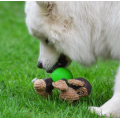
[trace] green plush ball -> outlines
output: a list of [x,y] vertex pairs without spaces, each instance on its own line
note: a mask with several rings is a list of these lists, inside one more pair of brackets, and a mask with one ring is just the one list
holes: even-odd
[[67,69],[65,68],[58,68],[52,72],[51,77],[53,81],[54,82],[55,82],[62,79],[66,79],[68,83],[69,78],[70,79],[73,79],[72,73]]

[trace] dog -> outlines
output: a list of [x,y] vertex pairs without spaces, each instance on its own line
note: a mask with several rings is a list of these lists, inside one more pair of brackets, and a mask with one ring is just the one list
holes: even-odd
[[[30,34],[40,40],[40,54],[38,60],[37,67],[44,69],[48,72],[52,72],[55,69],[59,67],[67,67],[72,61],[76,61],[83,65],[88,66],[95,64],[98,57],[105,59],[109,59],[120,60],[120,2],[116,2],[94,1],[95,2],[87,1],[61,1],[63,2],[57,1],[32,1],[28,2],[28,0],[25,5],[26,20],[26,24],[28,28]],[[116,117],[120,117],[120,103],[119,105],[120,99],[120,66],[115,78],[115,82],[113,95],[110,100],[109,100],[100,107],[93,106],[88,108],[91,112],[95,112],[100,115],[104,115],[108,117],[111,116]]]

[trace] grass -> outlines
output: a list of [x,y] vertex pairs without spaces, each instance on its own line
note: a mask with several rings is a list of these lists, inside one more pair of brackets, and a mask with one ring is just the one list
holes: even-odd
[[39,41],[29,35],[25,23],[24,2],[5,2],[0,1],[0,9],[1,7],[0,14],[1,15],[0,24],[1,28],[0,33],[0,118],[58,118],[97,118],[101,117],[97,115],[88,111],[87,107],[92,105],[95,106],[99,106],[106,102],[112,96],[113,92],[112,90],[114,82],[113,81],[118,66],[118,62],[114,61],[106,61],[104,62],[99,59],[96,65],[90,68],[86,68],[78,65],[79,64],[74,62],[67,68],[74,74],[74,78],[81,77],[85,78],[91,82],[92,86],[92,92],[89,97],[82,98],[74,105],[68,104],[63,101],[59,99],[59,91],[55,90],[53,92],[53,96],[47,100],[36,94],[33,87],[33,83],[31,81],[34,77],[41,78],[46,78],[50,76],[50,74],[48,74],[43,70],[36,68],[39,51]]

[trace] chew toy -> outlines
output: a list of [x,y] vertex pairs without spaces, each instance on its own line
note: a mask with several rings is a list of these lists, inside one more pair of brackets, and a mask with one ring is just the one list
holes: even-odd
[[71,72],[67,69],[63,68],[59,68],[55,70],[54,70],[51,75],[51,77],[53,81],[54,82],[55,82],[64,78],[65,80],[66,78],[67,82],[68,84],[68,80],[73,78],[73,76]]
[[46,98],[48,98],[48,96],[52,95],[52,90],[55,88],[61,91],[59,95],[59,98],[65,100],[66,102],[70,101],[71,102],[79,100],[80,97],[84,97],[89,95],[91,92],[92,87],[90,83],[86,80],[83,78],[79,78],[73,79],[73,77],[70,71],[64,68],[60,68],[56,69],[51,75],[51,78],[41,79],[37,79],[37,78],[33,80],[34,82],[34,88],[37,93],[42,96]]

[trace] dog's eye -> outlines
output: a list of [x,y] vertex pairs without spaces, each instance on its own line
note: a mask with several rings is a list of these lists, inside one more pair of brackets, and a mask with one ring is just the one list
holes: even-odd
[[47,40],[46,38],[45,41],[48,45],[49,41],[48,38]]

